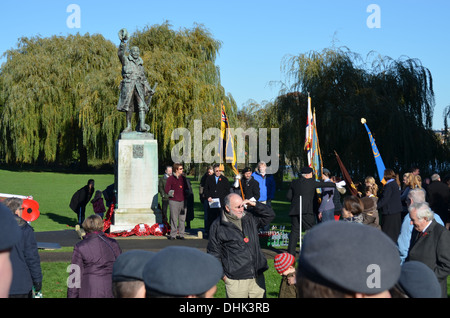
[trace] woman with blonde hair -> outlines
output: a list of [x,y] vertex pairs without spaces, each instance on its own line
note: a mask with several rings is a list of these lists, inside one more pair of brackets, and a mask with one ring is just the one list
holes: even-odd
[[378,191],[378,185],[377,185],[374,177],[370,176],[369,176],[365,178],[365,188],[370,187],[371,189],[371,194],[375,196],[376,198]]

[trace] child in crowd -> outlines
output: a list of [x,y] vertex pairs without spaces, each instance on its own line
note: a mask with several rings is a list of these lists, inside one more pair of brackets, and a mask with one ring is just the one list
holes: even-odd
[[93,199],[91,202],[93,206],[93,209],[96,215],[100,216],[103,220],[104,213],[106,210],[103,198],[102,197],[102,192],[101,190],[97,190]]
[[282,280],[280,286],[279,298],[297,298],[296,276],[295,263],[295,259],[293,255],[285,252],[286,253],[281,253],[276,255],[274,259],[274,266],[278,273],[282,276]]

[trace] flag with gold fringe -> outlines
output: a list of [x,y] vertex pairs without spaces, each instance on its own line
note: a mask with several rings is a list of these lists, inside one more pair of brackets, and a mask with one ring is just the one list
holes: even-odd
[[221,111],[221,132],[219,148],[220,159],[226,163],[230,163],[234,173],[237,175],[239,174],[237,167],[237,163],[236,154],[234,148],[234,141],[233,137],[229,128],[230,128],[228,117],[226,113],[225,107],[222,100]]

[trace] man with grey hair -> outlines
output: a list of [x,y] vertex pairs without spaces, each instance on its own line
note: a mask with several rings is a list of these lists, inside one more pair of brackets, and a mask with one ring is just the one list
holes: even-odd
[[442,291],[441,298],[447,298],[447,277],[450,273],[450,232],[443,226],[437,223],[434,217],[434,213],[426,202],[412,204],[408,209],[412,224],[414,228],[412,233],[411,244],[406,261],[419,261],[427,265],[435,274],[441,286]]
[[207,252],[215,257],[222,263],[224,274],[223,278],[228,298],[263,298],[265,295],[265,285],[264,272],[269,268],[265,257],[261,250],[258,234],[258,229],[268,224],[274,219],[275,215],[273,209],[269,206],[257,201],[243,200],[239,194],[231,193],[224,198],[224,207],[219,218],[214,221],[211,226]]
[[434,212],[438,214],[442,219],[444,223],[449,228],[448,224],[450,221],[448,209],[450,201],[450,188],[446,184],[441,181],[440,175],[435,173],[431,177],[432,181],[427,188],[427,201]]
[[[413,226],[411,223],[411,219],[409,213],[405,215],[402,224],[400,234],[397,241],[401,262],[403,264],[408,254],[409,249],[411,244],[411,239],[413,230]],[[425,190],[418,188],[410,190],[408,194],[407,203],[408,207],[413,204],[426,202],[426,194]],[[444,226],[444,224],[442,220],[438,214],[434,214],[434,218],[436,222]]]

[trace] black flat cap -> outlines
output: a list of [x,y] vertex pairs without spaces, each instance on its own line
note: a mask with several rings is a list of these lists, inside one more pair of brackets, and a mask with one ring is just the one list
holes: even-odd
[[298,273],[319,284],[334,288],[339,288],[353,293],[358,292],[370,295],[380,293],[389,289],[396,284],[400,276],[400,259],[398,249],[392,240],[380,230],[366,225],[340,221],[336,222],[326,222],[315,226],[306,233],[302,246],[298,266]]
[[146,289],[153,290],[159,293],[174,296],[180,296],[199,295],[207,291],[217,284],[219,280],[223,277],[223,271],[222,266],[216,257],[201,251],[195,248],[180,246],[169,246],[158,252],[146,265],[144,269],[144,281]]
[[130,250],[119,255],[114,263],[113,268],[112,279],[114,282],[118,282],[139,280],[143,281],[143,270],[146,263],[157,253],[148,251],[140,250]]
[[417,261],[408,261],[402,265],[400,278],[398,283],[407,296],[411,298],[441,298],[441,287],[435,274],[428,266],[421,262]]
[[313,169],[311,167],[305,166],[307,167],[303,167],[301,170],[301,174],[308,174],[313,172]]
[[15,218],[12,212],[8,207],[1,203],[0,204],[0,231],[1,235],[0,244],[0,251],[10,249],[19,241],[21,236],[19,227]]
[[243,174],[247,172],[252,172],[251,168],[250,167],[246,167],[242,169],[241,172]]

